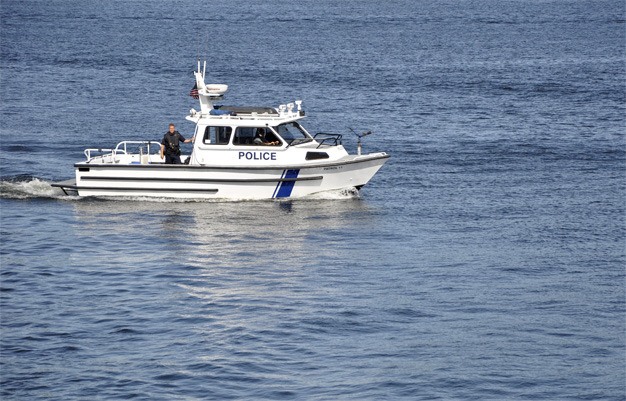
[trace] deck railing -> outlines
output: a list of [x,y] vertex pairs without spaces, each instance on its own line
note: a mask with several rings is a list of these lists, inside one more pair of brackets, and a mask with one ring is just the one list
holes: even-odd
[[342,135],[340,134],[329,133],[319,132],[314,135],[315,140],[320,143],[317,148],[323,147],[321,145],[332,146],[337,146],[342,144]]
[[[151,150],[151,146],[157,146],[159,150],[161,145],[158,141],[121,141],[114,149],[94,148],[85,149],[84,153],[88,162],[97,157],[105,158],[105,156],[109,156],[113,159],[119,154],[135,154],[129,151],[129,145],[138,145],[136,154],[145,154],[149,155]],[[146,153],[142,153],[145,146]]]

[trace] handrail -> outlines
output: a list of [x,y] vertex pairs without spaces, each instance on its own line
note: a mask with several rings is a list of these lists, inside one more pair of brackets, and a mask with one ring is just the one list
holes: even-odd
[[[127,145],[132,144],[147,145],[148,155],[150,152],[150,144],[154,144],[158,145],[160,150],[160,142],[148,140],[149,141],[123,141],[117,144],[116,148],[113,151],[113,156],[115,156],[118,152],[122,152],[127,155]],[[122,145],[123,149],[119,149]]]
[[[114,149],[96,148],[91,148],[85,149],[84,153],[88,162],[94,157],[104,157],[106,152],[110,152],[110,156],[114,157],[118,154],[128,154],[128,145],[137,144],[141,146],[146,145],[147,147],[147,154],[150,154],[150,145],[154,144],[160,148],[160,142],[156,141],[146,140],[148,141],[123,141],[118,143]],[[101,153],[97,156],[92,156],[92,153],[97,153],[95,152]]]
[[92,159],[91,153],[94,152],[98,152],[103,153],[99,156],[104,156],[104,152],[113,152],[113,149],[93,148],[89,148],[84,150],[84,153],[88,161]]
[[342,144],[342,134],[338,134],[330,133],[318,132],[320,133],[317,133],[313,136],[316,141],[318,136],[321,136],[321,141],[319,141],[319,145],[317,146],[318,150],[325,142],[332,142],[332,144],[326,146],[337,146]]

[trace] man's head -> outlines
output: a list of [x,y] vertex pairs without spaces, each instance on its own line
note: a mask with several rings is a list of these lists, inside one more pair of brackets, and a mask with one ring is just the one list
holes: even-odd
[[175,125],[173,124],[169,124],[169,133],[174,133],[175,129]]

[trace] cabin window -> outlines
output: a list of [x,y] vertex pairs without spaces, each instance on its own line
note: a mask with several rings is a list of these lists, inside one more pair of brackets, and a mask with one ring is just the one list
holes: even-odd
[[274,128],[283,139],[291,145],[312,141],[312,137],[296,122],[288,123],[282,124]]
[[212,144],[225,145],[229,143],[230,138],[232,131],[232,127],[227,127],[207,126],[204,131],[203,144]]
[[239,145],[256,146],[254,142],[257,133],[264,134],[264,143],[280,141],[272,131],[267,127],[238,127],[235,132],[233,143],[235,145]]

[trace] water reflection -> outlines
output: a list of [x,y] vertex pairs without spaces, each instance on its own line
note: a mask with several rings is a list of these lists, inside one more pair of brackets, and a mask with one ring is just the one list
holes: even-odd
[[156,202],[83,200],[73,203],[80,232],[87,236],[100,235],[113,235],[123,241],[134,242],[149,250],[157,251],[162,248],[178,254],[179,261],[206,266],[208,260],[212,264],[241,265],[263,263],[280,263],[280,260],[309,257],[316,252],[324,253],[329,243],[363,229],[363,225],[374,224],[376,214],[374,209],[360,199],[334,200],[318,200],[278,202],[273,201],[208,203],[204,202]]
[[[294,293],[316,294],[320,279],[339,280],[336,276],[349,273],[345,263],[354,264],[363,250],[353,245],[377,227],[378,210],[359,199],[336,201],[321,200],[278,202],[236,202],[222,203],[110,201],[86,200],[74,202],[79,237],[89,238],[90,243],[87,247],[93,256],[81,256],[81,263],[91,263],[93,257],[105,262],[101,266],[122,272],[131,269],[141,270],[141,281],[151,286],[157,284],[165,286],[162,296],[167,299],[188,298],[213,303],[230,304],[252,299],[270,301],[281,297],[292,298]],[[327,295],[338,289],[333,286],[323,289]]]

